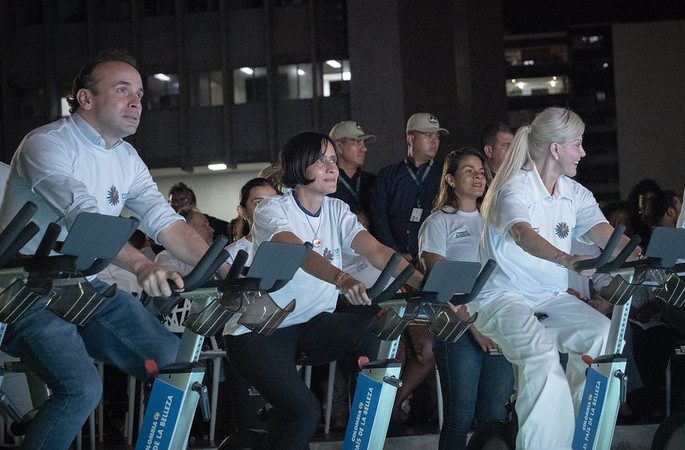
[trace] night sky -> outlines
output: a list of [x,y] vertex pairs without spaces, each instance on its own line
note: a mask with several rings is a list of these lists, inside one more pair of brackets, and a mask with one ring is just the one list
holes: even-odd
[[599,23],[618,23],[685,19],[685,0],[580,0],[561,1],[543,0],[502,0],[504,28],[506,34],[520,34],[544,32],[566,31],[569,26]]

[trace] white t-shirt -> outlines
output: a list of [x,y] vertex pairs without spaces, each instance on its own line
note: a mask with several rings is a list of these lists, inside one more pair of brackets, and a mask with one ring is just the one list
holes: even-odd
[[419,231],[419,253],[424,252],[434,253],[443,257],[447,260],[458,261],[468,261],[475,262],[479,261],[478,250],[484,225],[479,211],[468,212],[456,211],[451,207],[447,207],[442,211],[438,211],[431,214],[422,225]]
[[[342,250],[349,248],[357,233],[364,229],[346,203],[338,199],[325,197],[318,216],[307,215],[296,202],[293,193],[262,200],[255,210],[252,232],[255,250],[262,242],[271,240],[275,234],[286,231],[291,232],[304,241],[313,242],[315,234],[322,243],[313,249],[336,267],[342,268]],[[320,313],[334,311],[337,302],[338,292],[335,286],[310,275],[302,269],[298,269],[292,280],[281,289],[269,294],[279,306],[283,307],[296,298],[296,307],[278,328],[304,323]],[[225,330],[225,334],[239,335],[249,331],[241,326],[230,330]]]
[[550,195],[535,168],[529,170],[521,170],[500,189],[491,210],[491,217],[486,225],[480,248],[480,257],[482,262],[492,258],[498,264],[482,292],[481,298],[491,298],[507,292],[517,292],[529,298],[546,298],[558,292],[565,292],[568,287],[567,270],[552,262],[541,259],[527,253],[515,243],[509,232],[510,226],[522,222],[529,223],[540,236],[562,251],[570,254],[572,240],[577,239],[583,243],[592,243],[583,237],[586,232],[599,223],[607,222],[591,192],[575,181],[563,175],[557,180],[554,195]]
[[354,278],[360,281],[368,288],[374,284],[381,272],[381,271],[372,265],[367,258],[359,254],[350,248],[349,250],[343,252],[342,265],[342,270],[350,274]]
[[246,237],[242,237],[242,238],[232,243],[225,247],[229,254],[226,262],[229,264],[233,264],[233,260],[234,261],[237,254],[240,250],[245,250],[248,254],[248,258],[245,264],[246,267],[249,267],[252,261],[254,256],[253,245],[252,241],[248,240]]

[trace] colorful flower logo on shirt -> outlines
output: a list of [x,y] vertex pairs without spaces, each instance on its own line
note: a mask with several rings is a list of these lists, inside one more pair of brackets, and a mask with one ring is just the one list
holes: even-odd
[[112,186],[109,190],[107,194],[107,201],[112,205],[116,205],[119,203],[120,199],[119,193],[115,186]]
[[333,262],[334,257],[333,253],[330,249],[326,248],[325,248],[323,253],[323,257],[329,261],[329,262]]
[[558,237],[563,238],[564,238],[568,237],[570,230],[568,225],[564,222],[561,222],[556,225],[555,229],[555,233]]

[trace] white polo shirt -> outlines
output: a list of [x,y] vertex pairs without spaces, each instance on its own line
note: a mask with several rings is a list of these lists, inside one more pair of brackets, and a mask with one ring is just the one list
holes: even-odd
[[[276,233],[290,231],[303,241],[313,242],[315,233],[321,242],[319,246],[312,248],[336,267],[342,268],[342,248],[349,249],[356,234],[364,229],[355,215],[351,213],[347,204],[338,199],[325,197],[321,208],[317,216],[308,215],[299,207],[291,192],[290,194],[263,199],[255,209],[252,233],[254,250],[263,242],[271,240]],[[281,289],[269,294],[279,306],[284,307],[292,300],[296,300],[295,310],[286,318],[279,328],[285,327],[306,322],[321,312],[331,312],[335,309],[338,293],[336,287],[309,274],[300,268],[295,274],[292,280]],[[227,326],[223,334],[239,335],[248,331],[244,326],[235,327]]]
[[531,170],[521,170],[498,191],[492,210],[490,219],[486,225],[480,248],[481,261],[494,259],[497,266],[481,294],[481,298],[491,298],[507,292],[517,292],[529,298],[546,298],[556,293],[566,291],[568,284],[567,270],[551,262],[532,256],[517,245],[509,233],[510,227],[517,223],[526,222],[545,239],[562,251],[570,253],[572,240],[577,239],[583,243],[591,243],[582,236],[594,226],[606,221],[592,193],[574,180],[562,175],[557,181],[554,194],[550,196],[534,166]]
[[431,214],[422,225],[419,232],[419,253],[424,252],[434,253],[452,261],[478,261],[478,250],[484,225],[483,220],[479,211],[468,212],[456,211],[451,207],[446,207],[441,211],[437,211]]

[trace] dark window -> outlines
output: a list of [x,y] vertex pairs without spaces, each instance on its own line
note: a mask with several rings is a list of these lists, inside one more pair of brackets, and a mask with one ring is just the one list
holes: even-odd
[[213,71],[209,72],[190,73],[190,83],[191,95],[190,102],[191,106],[216,106],[223,105],[223,92],[222,73],[219,71]]
[[174,109],[178,107],[179,87],[179,83],[177,74],[167,73],[158,73],[147,77],[147,85],[144,98],[147,100],[147,108],[151,110],[168,109]]
[[238,69],[234,69],[234,104],[255,103],[262,103],[266,102],[267,92],[266,67],[242,67]]

